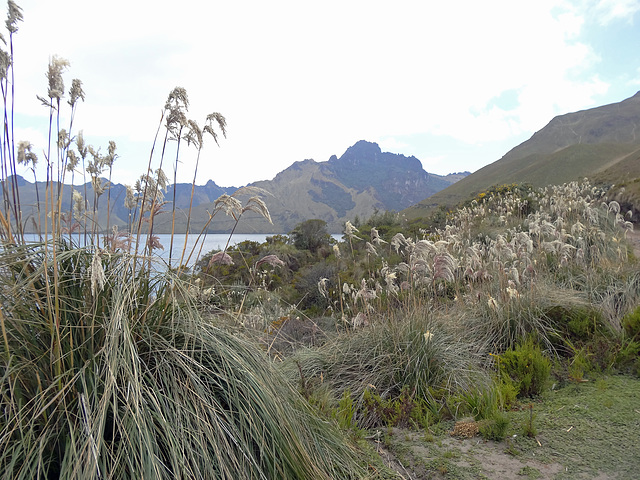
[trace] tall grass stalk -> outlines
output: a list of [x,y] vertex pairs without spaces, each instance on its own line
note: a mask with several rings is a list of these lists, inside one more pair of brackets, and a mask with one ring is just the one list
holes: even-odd
[[[255,345],[201,317],[186,279],[170,269],[155,268],[153,222],[164,204],[163,193],[167,183],[161,168],[165,145],[158,168],[153,168],[155,140],[152,149],[148,169],[127,197],[131,230],[122,235],[115,230],[100,244],[100,235],[111,230],[109,212],[103,225],[99,197],[109,189],[116,145],[110,142],[106,155],[84,142],[81,132],[74,138],[72,131],[77,99],[84,98],[77,80],[71,87],[69,132],[62,130],[63,73],[69,62],[53,56],[48,69],[49,93],[40,99],[49,111],[44,208],[34,217],[38,232],[45,232],[40,243],[26,243],[16,178],[13,132],[13,102],[8,100],[6,74],[13,58],[2,52],[4,127],[0,172],[3,200],[0,216],[0,348],[0,478],[13,479],[191,478],[242,479],[356,478],[363,475],[353,451],[333,425],[318,419],[301,396],[296,392]],[[76,212],[63,212],[64,175],[80,165],[93,184],[92,212],[86,213],[87,191]],[[235,213],[237,219],[250,209],[269,217],[263,201],[253,197]],[[82,223],[86,238],[79,246],[63,230],[63,220],[72,232],[74,220]],[[14,28],[20,9],[10,0],[8,29]],[[165,146],[172,125],[168,119]],[[108,170],[106,184],[101,175]],[[221,117],[214,118],[223,129]],[[73,191],[71,209],[76,203]]]

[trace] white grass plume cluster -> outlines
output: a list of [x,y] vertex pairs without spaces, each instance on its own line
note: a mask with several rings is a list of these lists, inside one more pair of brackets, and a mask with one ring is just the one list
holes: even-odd
[[[345,284],[332,301],[353,318],[361,312],[369,314],[391,299],[429,304],[434,308],[458,309],[461,331],[472,332],[487,349],[500,350],[512,346],[526,334],[538,334],[550,346],[554,327],[546,320],[539,293],[553,288],[572,293],[578,303],[589,300],[606,312],[612,326],[619,331],[619,319],[640,295],[640,291],[632,287],[627,305],[612,309],[609,305],[617,295],[598,288],[596,278],[606,274],[613,285],[617,276],[628,277],[629,251],[625,241],[626,232],[632,227],[615,202],[603,203],[604,191],[591,185],[586,180],[522,193],[512,188],[479,197],[470,204],[450,213],[446,227],[414,239],[397,232],[387,248],[367,249],[367,256],[378,255],[380,268],[360,280],[360,284]],[[522,213],[533,209],[533,213]]]

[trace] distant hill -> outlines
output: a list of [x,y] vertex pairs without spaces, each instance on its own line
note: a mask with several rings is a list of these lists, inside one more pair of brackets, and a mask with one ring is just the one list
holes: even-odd
[[[417,158],[382,151],[376,143],[360,141],[347,149],[341,157],[333,156],[326,162],[307,160],[296,162],[272,179],[249,184],[269,193],[261,198],[266,202],[273,220],[273,226],[253,212],[245,213],[236,231],[240,233],[287,233],[304,220],[318,218],[327,221],[330,232],[340,232],[346,220],[352,220],[357,216],[365,220],[376,211],[400,211],[441,190],[469,174],[464,172],[441,176],[426,172]],[[237,187],[220,187],[210,180],[205,186],[195,186],[191,223],[191,231],[200,231],[212,212],[215,200],[223,194],[233,194]],[[101,225],[106,225],[107,212],[106,203],[110,197],[110,225],[126,226],[129,212],[124,205],[126,186],[119,184],[112,184],[109,197],[107,192],[100,198],[98,220]],[[176,232],[185,231],[192,184],[176,184],[175,188],[176,220]],[[26,207],[36,203],[37,192],[34,184],[19,178],[24,217],[36,217],[36,212]],[[211,223],[209,232],[229,232],[233,227],[233,220],[219,213]],[[171,232],[171,214],[165,213],[155,218],[154,229],[157,233]],[[165,195],[165,212],[171,212],[174,186],[170,186]],[[93,198],[93,190],[89,184],[74,187],[89,199]],[[65,185],[63,205],[71,205],[71,188]],[[44,184],[38,183],[38,192],[44,199]],[[243,203],[249,196],[240,196]]]
[[[297,162],[279,173],[272,180],[255,182],[249,185],[264,189],[272,195],[265,197],[273,222],[273,226],[251,213],[239,226],[241,232],[264,232],[287,233],[304,220],[315,218],[325,220],[330,231],[340,232],[346,220],[353,220],[356,216],[365,219],[372,215],[376,209],[382,211],[390,210],[399,211],[445,188],[469,172],[464,172],[444,176],[431,174],[423,170],[421,163],[417,158],[381,151],[378,144],[360,140],[339,157],[334,155],[327,162],[318,162],[309,159]],[[216,219],[212,224],[214,229],[224,231],[231,227],[230,221]],[[203,216],[204,206],[198,206],[194,219]]]
[[[617,190],[612,193],[630,204],[640,198],[640,112],[640,91],[632,97],[621,102],[555,117],[541,130],[537,132],[528,140],[512,149],[499,160],[479,170],[404,211],[410,217],[419,217],[438,205],[453,205],[474,196],[493,185],[515,183],[527,183],[540,187],[552,184],[559,184],[588,177],[593,181],[617,185]],[[626,188],[620,193],[621,185]]]

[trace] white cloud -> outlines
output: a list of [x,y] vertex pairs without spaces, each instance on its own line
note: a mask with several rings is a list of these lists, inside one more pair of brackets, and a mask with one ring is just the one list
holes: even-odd
[[634,15],[640,10],[640,2],[637,0],[599,0],[595,7],[595,12],[599,22],[602,25],[608,25],[618,20],[632,23]]
[[[361,139],[379,141],[384,150],[409,149],[411,135],[438,134],[471,145],[502,141],[542,128],[554,115],[594,105],[594,99],[608,90],[608,82],[595,73],[600,59],[584,37],[586,11],[562,0],[523,3],[508,0],[440,2],[328,1],[312,4],[295,1],[204,2],[184,0],[178,5],[168,1],[113,1],[88,4],[78,0],[24,0],[25,21],[15,39],[19,111],[47,119],[48,112],[35,101],[35,93],[46,93],[45,69],[49,55],[56,53],[72,61],[67,78],[80,77],[84,83],[88,101],[80,105],[75,125],[99,139],[117,138],[123,165],[115,169],[123,173],[144,170],[166,94],[176,85],[185,86],[192,102],[190,115],[198,121],[214,110],[228,117],[229,136],[218,149],[213,143],[204,150],[201,181],[211,178],[222,186],[269,178],[295,161],[310,157],[322,162]],[[625,12],[637,12],[637,3],[600,1],[597,6],[606,18],[623,18]],[[498,106],[493,101],[506,91],[518,92],[516,105]],[[192,159],[185,157],[183,182],[190,180]]]

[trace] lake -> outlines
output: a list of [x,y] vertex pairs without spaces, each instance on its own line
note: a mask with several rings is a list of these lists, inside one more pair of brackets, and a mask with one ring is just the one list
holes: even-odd
[[[195,246],[198,250],[195,251],[190,263],[192,264],[201,246],[201,256],[213,250],[223,250],[229,241],[229,246],[235,245],[244,241],[252,241],[260,243],[265,243],[267,236],[272,236],[275,234],[269,233],[242,234],[234,234],[229,240],[229,234],[208,234],[198,241],[198,234],[189,234],[187,241],[186,258]],[[158,249],[156,252],[161,258],[167,261],[169,260],[169,251],[171,243],[171,234],[156,234],[163,249]],[[172,253],[172,262],[179,260],[184,246],[185,234],[176,234],[174,237]],[[39,237],[35,234],[24,234],[27,241],[38,241]],[[332,234],[332,237],[338,241],[342,238],[342,234]],[[78,239],[75,234],[74,240]]]

